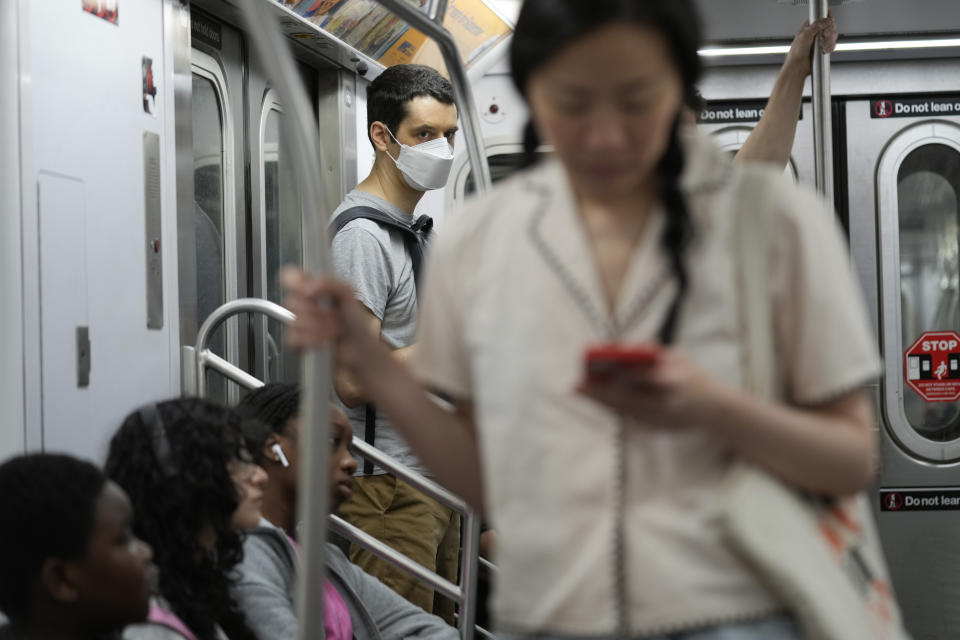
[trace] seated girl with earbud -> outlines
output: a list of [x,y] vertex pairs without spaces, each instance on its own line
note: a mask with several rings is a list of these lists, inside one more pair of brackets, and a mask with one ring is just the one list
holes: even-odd
[[[247,614],[248,625],[262,638],[284,640],[296,638],[298,625],[294,607],[294,598],[299,549],[296,540],[296,509],[298,486],[297,443],[302,426],[299,416],[300,392],[298,387],[288,384],[269,384],[245,396],[237,410],[257,420],[244,422],[246,445],[255,462],[267,470],[269,479],[264,490],[263,516],[258,527],[248,532],[244,545],[244,558],[239,568],[239,578],[233,587],[234,598]],[[437,617],[410,603],[379,581],[351,563],[336,545],[328,544],[326,554],[328,577],[324,592],[326,639],[331,640],[377,640],[381,638],[453,639],[458,637],[456,630]],[[350,450],[353,434],[350,422],[339,408],[331,405],[331,430],[328,484],[330,510],[334,511],[352,496],[354,472],[358,466]]]

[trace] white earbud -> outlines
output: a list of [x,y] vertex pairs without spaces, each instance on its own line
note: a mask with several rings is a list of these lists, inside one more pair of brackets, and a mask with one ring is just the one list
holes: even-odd
[[281,464],[285,468],[290,466],[288,461],[279,443],[275,443],[271,448],[276,456],[276,458]]

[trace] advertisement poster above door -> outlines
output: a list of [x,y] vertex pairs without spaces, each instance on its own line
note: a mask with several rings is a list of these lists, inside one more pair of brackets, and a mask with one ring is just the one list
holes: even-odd
[[960,399],[960,336],[954,331],[924,332],[905,352],[905,383],[927,402],[951,402]]
[[[409,63],[427,64],[443,71],[444,67],[439,48],[425,35],[394,15],[374,0],[276,0],[281,4],[364,54],[386,66]],[[508,22],[481,0],[449,0],[443,24],[453,37],[465,66],[469,66],[512,33],[512,28]],[[423,11],[427,0],[405,0],[409,4]]]

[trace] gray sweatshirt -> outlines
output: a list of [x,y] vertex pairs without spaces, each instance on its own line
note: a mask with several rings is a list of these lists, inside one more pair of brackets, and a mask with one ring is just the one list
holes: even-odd
[[[274,640],[295,640],[298,624],[294,609],[296,574],[298,559],[296,551],[284,532],[263,519],[259,527],[248,532],[244,545],[244,560],[239,566],[239,577],[232,594],[247,617],[247,623],[259,638]],[[458,632],[439,618],[410,603],[348,560],[337,546],[328,544],[326,557],[329,579],[349,609],[355,640],[387,640],[408,638],[421,639],[453,640],[459,638]]]

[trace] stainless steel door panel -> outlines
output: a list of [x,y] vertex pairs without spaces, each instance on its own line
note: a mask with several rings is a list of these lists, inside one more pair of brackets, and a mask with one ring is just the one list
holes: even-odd
[[[898,169],[890,160],[900,147],[909,151],[908,141],[915,145],[933,140],[923,137],[935,130],[927,125],[937,120],[960,124],[960,118],[870,118],[871,101],[861,100],[846,103],[848,195],[851,250],[874,327],[884,349],[884,379],[871,389],[880,395],[879,408],[881,448],[881,466],[878,484],[881,488],[960,487],[960,469],[957,464],[937,464],[924,459],[902,445],[892,422],[906,418],[891,410],[901,402],[896,385],[901,383],[903,350],[910,345],[902,345],[900,295],[891,295],[890,277],[901,278],[898,252],[900,229],[895,223],[899,212],[886,209],[897,191]],[[956,637],[960,628],[960,512],[954,511],[877,512],[878,523],[891,574],[907,625],[916,639],[939,640]],[[874,498],[875,508],[879,509],[879,499]],[[886,285],[881,288],[881,278],[886,278]],[[960,146],[960,129],[956,130]]]
[[[189,104],[178,105],[178,131],[190,131],[192,135],[177,138],[178,154],[188,154],[192,161],[190,174],[177,177],[194,185],[192,203],[180,202],[189,210],[178,213],[179,237],[186,240],[179,248],[180,281],[190,283],[180,294],[181,345],[193,346],[198,328],[213,309],[224,302],[246,295],[246,185],[244,152],[246,140],[243,97],[245,81],[243,41],[237,30],[201,12],[190,17],[208,26],[206,38],[194,37],[190,54],[193,89]],[[215,350],[232,362],[242,362],[240,323],[234,318],[215,334],[211,343]],[[214,374],[208,384],[213,396],[222,401],[237,401],[239,388]]]

